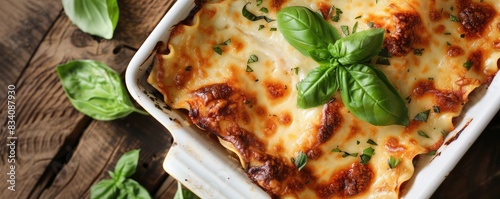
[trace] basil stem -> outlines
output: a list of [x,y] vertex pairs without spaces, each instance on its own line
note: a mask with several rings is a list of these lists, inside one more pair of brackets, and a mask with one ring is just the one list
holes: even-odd
[[76,60],[57,66],[56,70],[64,90],[72,105],[79,111],[97,120],[102,120],[106,121],[124,117],[135,111],[143,114],[147,113],[134,107],[129,97],[125,87],[118,73],[104,64],[93,60]]
[[294,47],[303,54],[310,57],[309,51],[319,49],[327,49],[329,43],[333,43],[340,38],[340,36],[336,29],[332,27],[329,23],[325,21],[321,15],[308,9],[309,8],[295,6],[293,7],[287,7],[280,10],[277,14],[277,20],[278,28],[290,45]]
[[408,125],[408,112],[403,100],[399,94],[393,92],[390,84],[386,84],[378,75],[375,68],[364,64],[356,64],[348,67],[342,66],[338,66],[339,74],[339,81],[341,93],[341,97],[347,109],[354,115],[363,120],[375,125],[392,125],[390,124]]
[[338,90],[339,87],[335,77],[336,73],[335,67],[328,65],[324,65],[316,68],[309,72],[305,78],[299,83],[297,87],[298,91],[298,98],[297,103],[300,108],[309,108],[317,106],[325,103],[330,100],[334,92]]

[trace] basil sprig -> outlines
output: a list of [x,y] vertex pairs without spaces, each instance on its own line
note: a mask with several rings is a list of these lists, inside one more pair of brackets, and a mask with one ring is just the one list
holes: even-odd
[[102,37],[106,39],[111,39],[117,24],[119,16],[119,9],[118,5],[117,0],[62,0],[62,4],[65,12],[71,22],[75,24],[78,28],[84,32]]
[[384,74],[369,63],[374,56],[378,55],[381,50],[384,37],[384,29],[374,29],[353,33],[341,39],[336,29],[323,19],[321,15],[304,7],[293,6],[281,9],[277,14],[277,21],[280,31],[289,44],[306,56],[310,57],[321,65],[314,69],[297,85],[298,95],[297,103],[300,108],[309,108],[324,104],[333,96],[334,92],[340,89],[343,102],[349,111],[359,118],[374,125],[409,125],[408,111],[403,99]]
[[150,199],[151,197],[147,190],[137,182],[135,180],[128,178],[135,173],[139,157],[139,150],[131,150],[121,156],[116,165],[114,172],[108,171],[112,179],[105,179],[92,186],[90,190],[90,199],[111,198],[131,198]]
[[76,60],[56,66],[56,70],[64,90],[72,105],[79,111],[97,120],[108,121],[124,117],[133,112],[138,112],[142,114],[148,113],[138,109],[132,104],[125,87],[118,73],[103,63],[91,60]]

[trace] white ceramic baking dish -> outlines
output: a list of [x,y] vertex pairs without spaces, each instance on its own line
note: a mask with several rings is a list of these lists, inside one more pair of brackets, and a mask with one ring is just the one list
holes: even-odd
[[[202,198],[269,198],[269,196],[256,185],[251,182],[239,165],[217,141],[209,138],[205,133],[189,123],[186,116],[180,112],[169,110],[162,100],[157,98],[153,95],[154,89],[146,83],[146,71],[152,61],[152,53],[158,41],[167,41],[172,26],[187,17],[194,5],[194,0],[178,0],[162,19],[143,44],[130,62],[126,72],[126,84],[130,93],[137,102],[166,128],[173,135],[174,141],[164,162],[164,170]],[[462,115],[458,120],[457,128],[447,136],[445,142],[455,138],[450,144],[444,145],[439,149],[436,156],[421,157],[416,166],[415,174],[405,187],[403,191],[403,198],[429,198],[477,138],[500,108],[500,78],[496,77],[488,88],[482,87],[474,91]]]

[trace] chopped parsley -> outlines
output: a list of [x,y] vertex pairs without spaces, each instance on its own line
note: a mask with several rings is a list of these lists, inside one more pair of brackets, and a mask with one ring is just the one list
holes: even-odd
[[274,28],[270,28],[270,31],[277,31],[277,28],[273,27]]
[[371,158],[374,154],[374,149],[371,147],[367,148],[366,148],[363,150],[363,154],[360,155],[360,163],[364,165],[366,165]]
[[267,8],[266,7],[262,7],[260,10],[261,12],[268,13],[269,12]]
[[372,139],[368,139],[367,143],[373,145],[378,146],[378,144],[374,141]]
[[264,29],[266,27],[263,25],[259,25],[259,29],[258,30]]
[[258,61],[258,56],[257,56],[254,54],[252,54],[249,58],[247,62],[248,64],[253,63]]
[[473,63],[471,62],[473,61],[469,60],[462,65],[468,70],[470,70],[470,68],[471,68]]
[[460,22],[460,19],[456,16],[450,14],[449,17],[450,20],[454,22]]
[[332,8],[330,10],[330,15],[332,11],[333,12],[334,9],[335,11],[335,13],[331,18],[332,21],[337,22],[340,20],[340,15],[343,13],[341,9],[337,8],[336,9],[333,5]]
[[246,9],[246,6],[250,3],[245,4],[245,5],[242,10],[242,15],[246,18],[251,21],[257,21],[263,19],[267,22],[268,22],[268,23],[276,20],[272,19],[271,19],[265,16],[257,16]]
[[338,145],[336,148],[331,150],[331,152],[334,152],[343,153],[342,156],[344,158],[349,156],[356,157],[357,157],[358,153],[350,153],[343,151],[338,148]]
[[246,71],[247,72],[253,72],[253,69],[248,65],[247,64]]
[[229,39],[225,41],[214,46],[213,47],[214,52],[215,52],[220,55],[222,55],[222,51],[223,52],[221,48],[219,47],[222,46],[226,46],[230,44],[231,43],[231,39]]
[[417,56],[421,56],[422,55],[424,50],[426,49],[423,48],[421,49],[413,49],[413,54]]
[[433,106],[433,111],[436,113],[440,113],[440,107],[438,106]]
[[430,138],[424,131],[420,130],[417,131],[418,135],[419,135],[426,138]]
[[306,164],[308,159],[306,154],[303,152],[301,150],[295,159],[292,158],[293,162],[298,169],[299,171],[304,168]]
[[358,19],[362,17],[360,14],[359,16],[355,17],[355,19]]
[[217,54],[222,55],[222,49],[218,46],[217,45],[213,47],[213,49]]
[[263,0],[256,0],[257,6],[260,6],[263,2]]
[[344,35],[347,36],[349,35],[349,27],[345,25],[341,25],[341,29]]
[[392,170],[393,169],[401,162],[401,158],[397,159],[396,159],[392,156],[390,156],[390,159],[388,161],[389,166]]
[[451,35],[451,33],[449,32],[444,32],[444,35]]
[[446,45],[449,46],[451,46],[451,42],[450,44],[447,40],[446,43]]
[[299,69],[299,67],[297,67],[293,68],[293,69],[295,73],[295,75],[298,75]]
[[430,111],[429,109],[427,110],[426,110],[417,114],[413,119],[414,121],[418,121],[427,122]]
[[352,34],[354,34],[357,30],[358,26],[358,22],[355,22],[355,23],[352,30]]

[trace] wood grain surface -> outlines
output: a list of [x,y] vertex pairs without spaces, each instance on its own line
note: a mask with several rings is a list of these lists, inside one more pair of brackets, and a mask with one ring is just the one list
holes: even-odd
[[[0,0],[0,125],[0,171],[3,175],[0,179],[0,199],[9,198],[89,198],[89,188],[99,181],[110,177],[107,171],[113,169],[120,156],[131,149],[141,148],[138,168],[132,178],[144,185],[154,198],[173,198],[178,182],[163,171],[162,164],[172,142],[171,136],[153,117],[134,113],[124,118],[109,122],[95,121],[75,110],[65,95],[55,72],[55,67],[70,60],[81,59],[93,59],[104,63],[123,74],[131,58],[163,16],[175,1],[171,0],[118,0],[120,11],[120,17],[113,39],[107,40],[84,33],[71,23],[64,12],[60,0],[39,1],[33,0]],[[500,116],[498,114],[437,191],[431,198],[500,198],[500,149],[497,136],[500,131]],[[7,85],[15,85],[16,137],[16,192],[7,191],[9,166],[6,158],[10,152],[8,146],[7,115]]]

